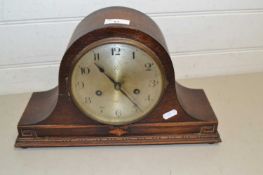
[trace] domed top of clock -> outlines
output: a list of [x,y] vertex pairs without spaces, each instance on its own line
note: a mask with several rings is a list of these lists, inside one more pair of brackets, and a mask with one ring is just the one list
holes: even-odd
[[[101,9],[92,13],[83,19],[77,26],[74,32],[68,45],[68,48],[63,57],[60,68],[60,84],[64,84],[65,78],[67,78],[71,64],[74,59],[78,53],[82,51],[86,46],[91,44],[96,41],[108,38],[115,38],[130,39],[130,41],[135,41],[144,45],[154,52],[161,60],[162,65],[167,66],[170,71],[169,74],[169,80],[174,82],[174,75],[172,63],[169,55],[167,51],[168,50],[162,33],[159,28],[153,20],[146,15],[136,10],[124,7],[110,7]],[[61,92],[66,89],[62,88]]]

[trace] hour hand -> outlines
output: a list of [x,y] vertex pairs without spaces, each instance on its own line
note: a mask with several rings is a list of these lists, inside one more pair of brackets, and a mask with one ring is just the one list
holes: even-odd
[[104,74],[115,86],[116,84],[118,83],[114,81],[114,79],[107,74],[106,74],[104,69],[95,63],[94,63],[97,68],[98,68],[100,72]]

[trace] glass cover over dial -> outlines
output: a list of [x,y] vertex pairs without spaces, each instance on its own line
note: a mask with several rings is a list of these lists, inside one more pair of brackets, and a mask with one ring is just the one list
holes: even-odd
[[80,56],[78,60],[75,64],[71,74],[71,95],[77,107],[89,117],[102,123],[116,125],[128,124],[141,118],[150,112],[158,102],[162,94],[164,86],[164,77],[161,65],[158,62],[155,55],[150,50],[146,51],[149,48],[144,47],[140,48],[132,44],[124,43],[104,43],[98,46],[93,47]]

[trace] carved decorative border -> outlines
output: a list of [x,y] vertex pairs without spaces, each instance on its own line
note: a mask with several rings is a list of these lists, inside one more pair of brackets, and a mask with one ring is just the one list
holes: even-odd
[[216,143],[221,141],[218,133],[208,134],[204,134],[197,133],[193,134],[186,134],[170,135],[148,136],[137,136],[115,137],[36,137],[28,138],[18,137],[16,143],[15,147],[32,147],[63,146],[84,146],[107,145],[130,145],[153,144],[167,144],[200,143]]
[[37,137],[37,132],[35,130],[25,129],[21,129],[20,131],[22,132],[20,132],[22,137]]
[[205,126],[201,127],[200,132],[201,133],[214,133],[216,129],[216,126],[212,125],[214,126]]

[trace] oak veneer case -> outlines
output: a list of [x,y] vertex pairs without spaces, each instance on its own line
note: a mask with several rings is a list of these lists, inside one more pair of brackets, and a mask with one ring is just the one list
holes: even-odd
[[[81,21],[75,30],[69,43],[60,65],[59,76],[59,86],[45,92],[34,92],[18,124],[18,135],[15,146],[18,147],[46,147],[69,146],[121,145],[157,144],[200,143],[216,143],[221,141],[217,130],[218,122],[216,117],[203,90],[199,89],[190,89],[182,86],[176,82],[173,68],[164,37],[159,28],[154,21],[144,14],[138,11],[129,8],[121,7],[109,7],[94,12]],[[140,120],[133,123],[117,126],[113,125],[103,124],[91,119],[81,112],[74,104],[70,95],[68,78],[73,65],[72,61],[83,48],[99,40],[112,37],[125,38],[139,42],[151,49],[158,57],[164,68],[166,78],[168,83],[163,95],[158,104],[147,116]],[[104,25],[105,19],[125,19],[130,21],[129,25],[115,23]],[[163,119],[163,114],[173,109],[177,110],[177,115],[167,120]]]

